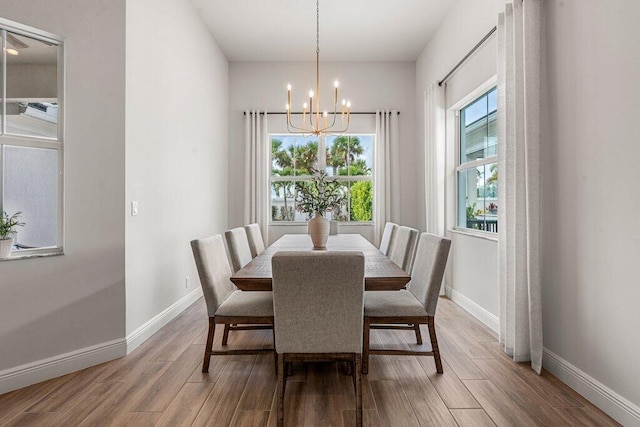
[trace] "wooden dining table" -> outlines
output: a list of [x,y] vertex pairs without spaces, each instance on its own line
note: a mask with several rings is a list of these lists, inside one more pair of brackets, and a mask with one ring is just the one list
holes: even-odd
[[[337,235],[329,235],[326,251],[361,251],[365,257],[365,290],[386,290],[390,291],[403,289],[410,280],[410,275],[398,266],[362,236],[358,234],[341,234]],[[231,281],[242,291],[272,291],[272,280],[271,259],[274,253],[281,251],[313,251],[313,246],[310,236],[306,234],[285,234],[245,266],[231,276]]]

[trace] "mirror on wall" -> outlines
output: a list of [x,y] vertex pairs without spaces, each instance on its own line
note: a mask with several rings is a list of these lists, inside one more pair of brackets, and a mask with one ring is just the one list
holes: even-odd
[[6,98],[5,133],[11,135],[57,139],[58,128],[58,45],[11,32],[6,30],[5,35],[6,87]]

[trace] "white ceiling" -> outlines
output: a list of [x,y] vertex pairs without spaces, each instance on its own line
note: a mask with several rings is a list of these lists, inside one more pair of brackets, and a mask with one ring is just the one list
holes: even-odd
[[19,52],[17,56],[7,54],[6,58],[9,65],[16,64],[56,64],[58,53],[57,46],[28,37],[17,34],[11,33],[11,36],[22,42],[23,46],[14,46],[8,38],[7,43],[7,47],[16,49]]
[[[320,0],[320,58],[325,61],[415,61],[422,50],[456,0]],[[312,0],[191,0],[198,12],[220,46],[229,61],[314,61],[316,37],[316,2]]]

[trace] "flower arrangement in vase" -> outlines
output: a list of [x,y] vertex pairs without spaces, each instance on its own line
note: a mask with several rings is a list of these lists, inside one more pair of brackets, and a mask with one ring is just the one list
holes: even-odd
[[322,171],[312,170],[313,176],[312,181],[303,181],[297,182],[295,186],[297,194],[296,203],[297,210],[308,215],[309,220],[308,223],[308,230],[314,245],[314,249],[325,249],[330,229],[330,221],[324,217],[327,212],[338,208],[344,203],[345,197],[343,193],[342,185],[335,179],[328,177],[326,171]]

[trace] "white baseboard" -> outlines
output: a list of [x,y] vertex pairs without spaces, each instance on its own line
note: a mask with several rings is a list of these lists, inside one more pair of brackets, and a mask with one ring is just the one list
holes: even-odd
[[624,426],[640,426],[640,407],[634,404],[567,361],[545,348],[543,352],[543,367],[599,408]]
[[181,299],[147,322],[127,337],[99,344],[8,369],[0,372],[0,394],[8,392],[105,362],[124,356],[129,353],[203,295],[202,290],[198,287]]
[[126,355],[126,344],[124,339],[118,339],[71,352],[15,367],[0,372],[0,394],[1,394],[73,372],[111,360],[121,357]]
[[169,322],[181,313],[194,302],[203,295],[201,287],[198,287],[138,328],[126,337],[126,354],[130,353]]
[[447,285],[446,290],[446,295],[454,302],[471,314],[471,315],[484,324],[497,334],[499,334],[499,318],[482,307],[475,302],[468,298]]
[[[543,367],[559,379],[624,426],[640,426],[640,406],[636,405],[559,356],[544,347],[543,352]],[[449,298],[491,329],[499,334],[499,318],[447,285],[446,293]]]

